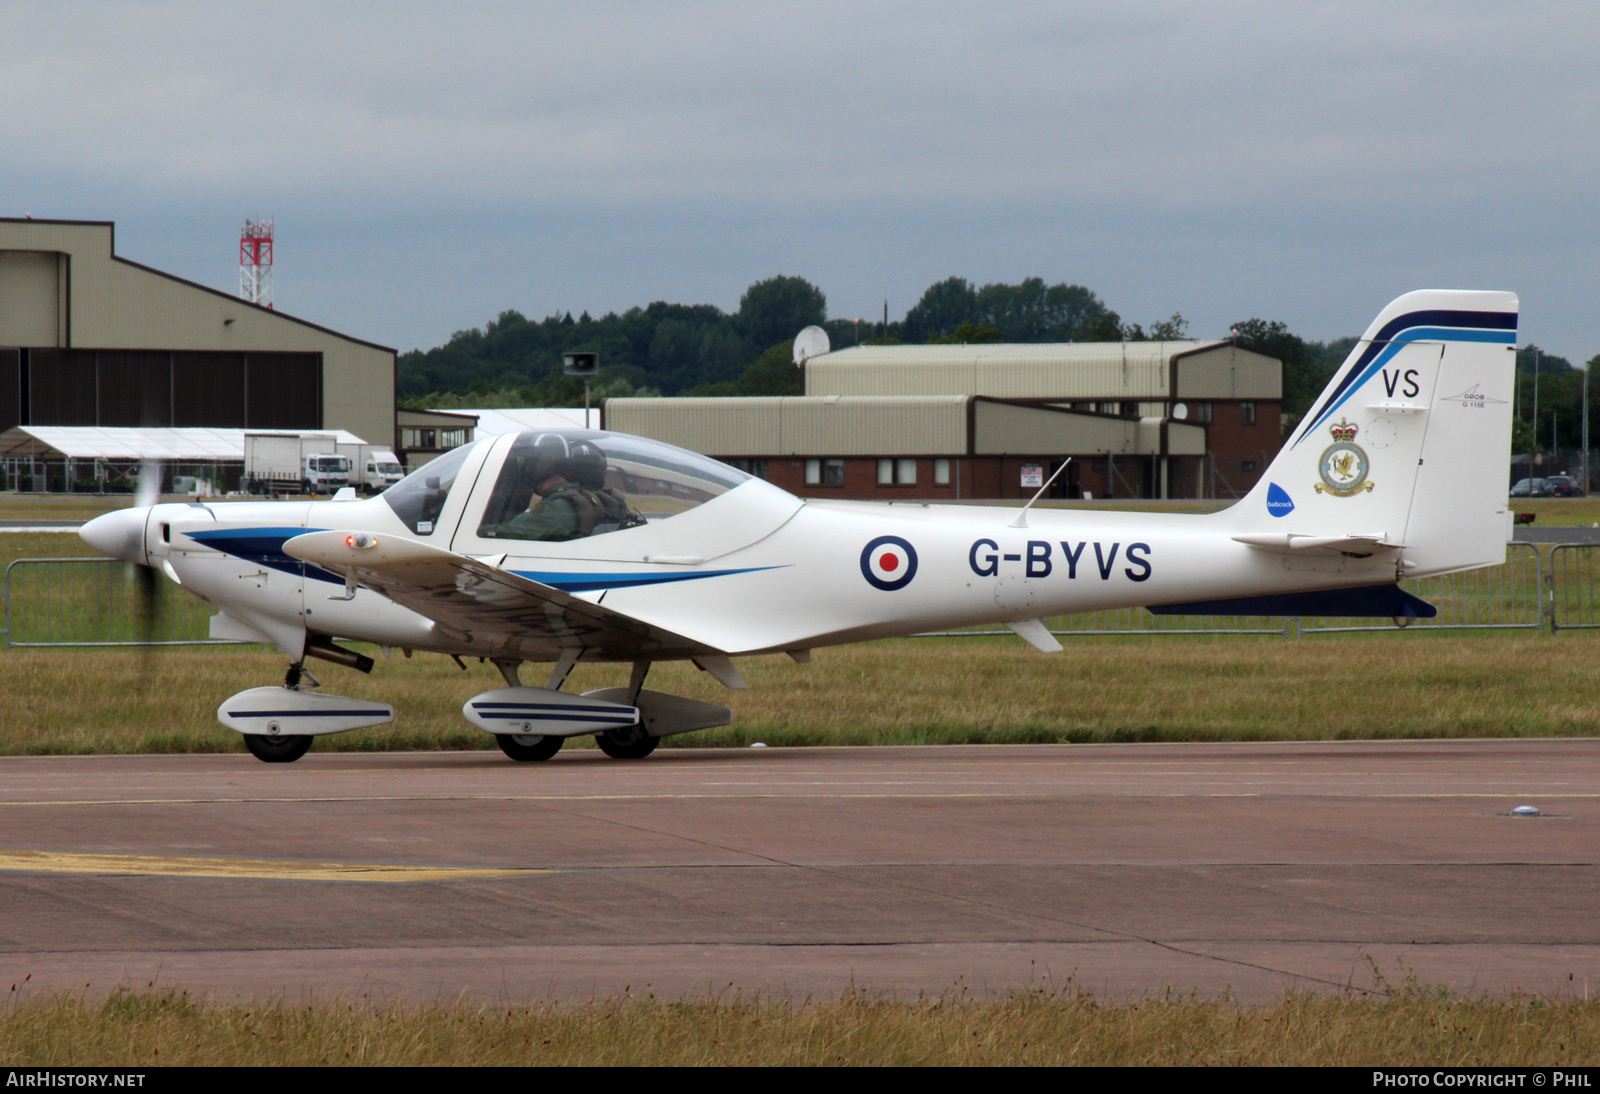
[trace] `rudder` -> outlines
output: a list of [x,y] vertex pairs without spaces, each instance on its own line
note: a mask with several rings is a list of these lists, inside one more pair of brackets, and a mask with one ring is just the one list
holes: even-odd
[[1507,528],[1504,465],[1509,452],[1518,300],[1511,292],[1433,290],[1408,293],[1384,308],[1289,437],[1259,483],[1236,508],[1245,530],[1323,536],[1374,536],[1404,546],[1400,563],[1408,574],[1423,575],[1502,562]]

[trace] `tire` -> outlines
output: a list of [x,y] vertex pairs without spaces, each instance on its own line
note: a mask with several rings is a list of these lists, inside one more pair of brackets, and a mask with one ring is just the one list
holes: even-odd
[[514,760],[521,761],[543,761],[551,759],[563,746],[565,738],[560,736],[495,734],[496,743],[505,755]]
[[615,759],[643,759],[652,753],[657,746],[659,739],[648,734],[641,723],[621,729],[608,730],[596,735],[597,744],[608,757]]
[[309,750],[313,742],[312,735],[294,735],[270,736],[259,734],[244,734],[245,742],[250,752],[261,761],[269,763],[285,763],[297,761]]

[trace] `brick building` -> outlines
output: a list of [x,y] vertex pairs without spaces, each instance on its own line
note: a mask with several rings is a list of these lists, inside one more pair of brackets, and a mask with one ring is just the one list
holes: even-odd
[[804,396],[760,398],[616,399],[606,402],[604,428],[656,438],[715,456],[801,495],[865,499],[950,500],[1027,497],[1071,457],[1049,493],[1053,497],[1228,498],[1241,496],[1253,486],[1279,448],[1282,362],[1223,342],[1172,341],[1139,343],[859,347],[818,356],[804,364]]

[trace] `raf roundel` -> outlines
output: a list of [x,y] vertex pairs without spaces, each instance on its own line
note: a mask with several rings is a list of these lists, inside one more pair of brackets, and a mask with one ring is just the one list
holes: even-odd
[[915,576],[918,564],[916,549],[906,540],[896,536],[881,536],[869,542],[862,552],[860,562],[862,574],[868,583],[881,590],[894,591],[906,587]]

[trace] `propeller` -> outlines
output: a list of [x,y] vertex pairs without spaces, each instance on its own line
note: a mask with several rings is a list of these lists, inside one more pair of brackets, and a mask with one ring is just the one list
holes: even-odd
[[[139,590],[139,638],[148,658],[151,643],[155,637],[159,579],[154,567],[147,562],[142,565],[135,565]],[[141,464],[135,495],[135,508],[142,510],[154,505],[159,500],[160,468],[157,460],[145,459]]]

